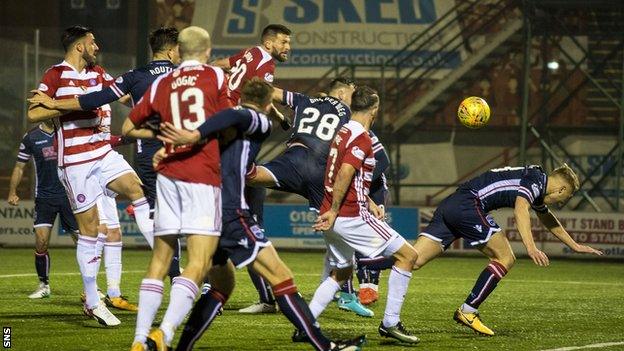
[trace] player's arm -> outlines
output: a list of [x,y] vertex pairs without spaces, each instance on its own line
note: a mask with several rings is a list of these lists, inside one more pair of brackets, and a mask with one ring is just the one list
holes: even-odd
[[215,66],[221,68],[225,70],[229,70],[231,68],[230,59],[226,57],[226,58],[219,59],[214,61],[210,63],[210,65]]
[[537,248],[532,235],[529,209],[530,210],[531,206],[528,200],[521,196],[517,196],[515,201],[514,214],[518,230],[522,239],[523,243],[527,249],[528,254],[534,262],[536,264],[540,266],[547,266],[549,263],[548,257],[542,251]]
[[540,221],[550,232],[571,249],[575,252],[580,253],[589,253],[599,255],[604,254],[599,250],[597,250],[589,246],[581,245],[574,240],[564,228],[556,217],[548,208],[545,212],[536,212],[538,217]]
[[28,122],[33,123],[43,122],[43,121],[59,117],[66,113],[62,111],[57,110],[53,109],[50,109],[38,104],[30,104],[27,114],[27,118]]
[[21,182],[23,177],[24,169],[26,162],[18,160],[15,165],[11,175],[9,188],[8,201],[9,205],[18,206],[19,198],[17,194],[17,188]]
[[156,138],[156,134],[155,130],[139,125],[137,126],[130,117],[129,117],[124,120],[122,127],[122,136],[126,137],[138,139],[151,139]]
[[340,168],[336,176],[332,190],[332,202],[330,210],[324,213],[318,217],[313,227],[316,230],[324,231],[332,228],[341,206],[345,198],[356,171],[356,168],[352,165],[348,163],[343,163]]
[[154,129],[146,127],[146,123],[150,117],[156,113],[156,112],[153,108],[151,100],[152,96],[151,91],[156,87],[150,86],[138,103],[131,111],[128,117],[124,121],[122,127],[122,136],[140,139],[151,139],[156,137],[156,132]]
[[248,115],[241,113],[231,113],[232,110],[226,110],[217,113],[201,124],[197,129],[193,130],[180,129],[167,122],[161,124],[160,129],[161,135],[158,136],[158,139],[166,143],[174,145],[182,145],[195,144],[214,135],[216,133],[231,127],[236,127],[237,129],[244,130],[248,129],[251,123],[251,119]]

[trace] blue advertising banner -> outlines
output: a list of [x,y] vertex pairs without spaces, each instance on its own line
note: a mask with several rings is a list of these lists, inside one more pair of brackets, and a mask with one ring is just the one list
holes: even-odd
[[[316,212],[309,210],[308,206],[304,205],[278,204],[267,204],[264,208],[264,223],[266,234],[277,247],[301,248],[324,247],[324,245],[321,233],[315,232],[312,226],[317,216]],[[418,233],[419,229],[419,212],[417,208],[405,207],[390,207],[387,211],[387,221],[392,227],[409,241],[413,241]]]
[[[396,54],[401,58],[401,49],[413,39],[419,36],[433,23],[437,21],[455,5],[454,0],[387,0],[383,1],[345,0],[215,0],[196,2],[183,11],[183,24],[201,26],[210,32],[213,46],[212,57],[228,56],[245,48],[259,45],[262,28],[271,23],[283,24],[292,30],[289,60],[277,65],[278,76],[293,78],[307,78],[323,73],[336,64],[355,64],[362,65],[381,64]],[[441,47],[439,43],[444,42],[445,36],[452,37],[461,33],[460,25],[450,24],[445,32],[436,34],[438,38],[406,62],[408,66],[418,65],[424,57],[431,55],[452,55],[445,68],[453,68],[461,64],[461,58],[457,51]],[[166,13],[168,8],[163,3],[161,12]]]

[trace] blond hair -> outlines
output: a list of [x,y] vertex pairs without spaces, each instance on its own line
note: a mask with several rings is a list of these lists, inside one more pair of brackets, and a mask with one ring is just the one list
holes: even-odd
[[181,31],[178,36],[179,50],[181,58],[184,59],[195,58],[204,54],[207,50],[211,48],[211,41],[209,33],[203,28],[195,26],[190,26]]
[[580,184],[579,179],[577,175],[571,167],[570,168],[566,162],[563,165],[553,170],[550,175],[553,176],[559,177],[565,181],[572,186],[573,193],[580,189]]

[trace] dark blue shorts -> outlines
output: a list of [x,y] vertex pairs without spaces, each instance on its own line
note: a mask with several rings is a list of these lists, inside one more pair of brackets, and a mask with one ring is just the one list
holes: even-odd
[[137,157],[135,163],[137,173],[140,179],[143,184],[142,188],[150,206],[150,209],[154,210],[155,200],[157,195],[156,192],[156,182],[157,174],[153,168],[152,163],[151,157],[146,154],[137,154]]
[[263,226],[263,209],[264,203],[266,196],[266,188],[260,187],[245,186],[244,193],[245,199],[249,207],[249,211],[250,211],[254,219],[258,225]]
[[214,265],[222,265],[226,263],[227,259],[231,260],[237,268],[243,267],[253,262],[261,249],[271,244],[265,236],[263,231],[248,210],[233,210],[223,209],[222,231],[219,241],[219,245],[213,258]]
[[70,204],[68,198],[64,196],[65,197],[53,198],[35,198],[35,204],[34,227],[53,227],[57,214],[59,215],[62,229],[66,232],[75,232],[79,230],[78,225],[75,218]]
[[261,165],[272,173],[278,184],[274,189],[286,192],[298,194],[307,199],[311,208],[320,209],[324,194],[324,180],[326,164],[327,160],[320,157],[308,148],[301,146],[294,146],[289,148],[282,154],[273,160]]
[[432,219],[428,226],[419,234],[441,243],[445,250],[458,238],[464,238],[470,246],[477,247],[485,244],[491,237],[494,233],[502,231],[491,216],[483,211],[480,201],[473,194],[468,191],[459,190],[443,200],[435,211]]

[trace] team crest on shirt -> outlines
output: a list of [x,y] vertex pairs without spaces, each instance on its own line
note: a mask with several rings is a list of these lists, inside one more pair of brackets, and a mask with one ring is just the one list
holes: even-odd
[[363,160],[365,156],[364,150],[363,152],[358,146],[354,146],[351,150],[351,153],[357,158],[361,160]]
[[47,91],[49,89],[47,85],[43,83],[39,83],[41,84],[39,85],[38,90],[43,91]]
[[482,232],[482,226],[480,225],[475,225],[474,227],[478,232]]
[[82,203],[86,200],[86,196],[83,194],[78,194],[77,199],[78,202]]
[[96,84],[96,80],[94,79],[90,79],[89,81],[89,85],[91,86],[95,86]]
[[264,233],[262,229],[257,225],[255,225],[250,228],[250,229],[256,238],[262,240],[264,237]]
[[491,215],[487,214],[485,217],[489,225],[493,227],[496,226],[496,223],[494,219]]
[[264,80],[270,83],[272,83],[274,79],[274,75],[270,73],[267,72],[264,77]]
[[537,184],[532,184],[532,186],[531,186],[534,197],[535,198],[539,197],[539,192],[540,194],[539,188]]

